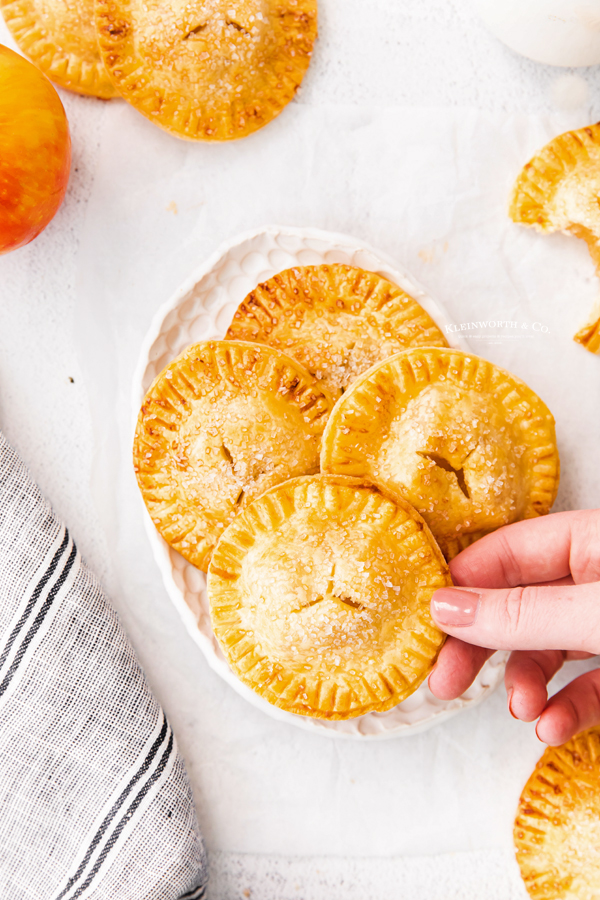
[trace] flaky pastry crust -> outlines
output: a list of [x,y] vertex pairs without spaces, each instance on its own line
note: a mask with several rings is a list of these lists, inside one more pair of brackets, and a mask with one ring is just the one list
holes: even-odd
[[397,286],[376,273],[341,264],[289,268],[261,284],[247,296],[235,313],[226,338],[256,341],[279,348],[297,359],[337,397],[361,374],[377,362],[411,346],[448,346],[444,336],[426,311],[411,297]]
[[138,418],[133,455],[138,484],[152,520],[166,541],[192,563],[205,572],[213,549],[222,531],[245,504],[267,489],[293,476],[318,471],[321,434],[334,401],[301,365],[289,357],[264,345],[227,341],[213,341],[193,345],[176,358],[157,377],[147,393]]
[[534,900],[596,900],[600,895],[600,732],[595,728],[582,733],[558,748],[548,746],[527,782],[520,798],[514,829],[514,839],[518,862],[526,888]]
[[52,81],[64,88],[80,93],[109,99],[119,95],[112,83],[100,55],[95,28],[93,0],[0,0],[0,8],[7,25],[20,48]]
[[322,439],[321,471],[369,478],[403,495],[421,513],[448,560],[489,531],[517,520],[547,514],[557,494],[559,475],[559,459],[556,446],[553,416],[540,398],[515,376],[472,354],[446,348],[414,348],[376,365],[355,382],[335,405]]
[[[544,233],[560,231],[585,239],[597,270],[600,275],[600,123],[591,126],[562,134],[551,141],[527,163],[517,179],[512,194],[509,212],[515,222],[530,226]],[[573,338],[592,353],[600,354],[600,316],[595,311],[590,320]]]
[[427,676],[446,637],[431,621],[429,606],[434,590],[451,584],[448,568],[424,521],[410,505],[365,481],[335,476],[316,476],[293,479],[275,487],[246,507],[224,532],[213,555],[207,580],[213,628],[226,658],[238,678],[271,703],[294,714],[337,720],[390,709],[411,694]]
[[151,4],[128,0],[96,0],[96,20],[100,48],[109,74],[121,94],[145,116],[168,131],[180,137],[193,140],[227,140],[244,137],[262,127],[278,114],[294,96],[308,67],[317,30],[317,0],[197,0],[182,4],[159,0]]

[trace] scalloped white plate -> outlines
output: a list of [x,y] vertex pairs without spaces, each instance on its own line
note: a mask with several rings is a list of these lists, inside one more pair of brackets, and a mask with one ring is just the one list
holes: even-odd
[[[392,261],[366,244],[348,236],[311,229],[270,226],[237,237],[221,247],[190,276],[155,316],[143,345],[133,384],[134,429],[143,396],[158,373],[191,343],[223,337],[239,304],[258,284],[288,267],[331,263],[344,263],[377,272],[397,284],[419,302],[443,330],[450,321],[443,308],[428,296],[420,285]],[[193,639],[202,650],[210,666],[243,697],[272,717],[307,730],[334,738],[383,739],[422,731],[480,702],[494,690],[501,680],[507,654],[496,653],[484,666],[472,686],[458,700],[443,702],[434,697],[426,683],[402,703],[386,713],[371,713],[347,721],[333,722],[305,717],[283,711],[265,701],[240,682],[230,669],[218,645],[211,626],[205,576],[169,546],[158,533],[146,511],[145,520],[146,530],[168,593]],[[461,336],[447,335],[450,345],[469,351],[469,347]]]

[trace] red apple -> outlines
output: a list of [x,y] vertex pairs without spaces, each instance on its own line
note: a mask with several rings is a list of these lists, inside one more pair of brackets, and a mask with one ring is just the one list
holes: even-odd
[[53,218],[65,195],[70,171],[71,145],[67,118],[61,101],[55,89],[42,72],[31,63],[5,46],[0,45],[0,254],[25,245],[37,236]]

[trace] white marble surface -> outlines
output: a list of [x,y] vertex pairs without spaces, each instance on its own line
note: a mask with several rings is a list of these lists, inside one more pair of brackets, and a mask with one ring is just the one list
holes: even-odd
[[[128,484],[113,484],[106,461],[118,448],[111,408],[102,406],[102,383],[89,381],[95,366],[93,340],[81,331],[91,312],[97,316],[99,333],[115,327],[100,300],[111,259],[82,279],[82,235],[90,236],[90,209],[111,230],[111,203],[117,204],[118,186],[107,181],[106,148],[114,145],[122,121],[131,122],[133,142],[149,127],[121,105],[63,94],[72,129],[74,160],[68,198],[54,221],[33,244],[0,259],[0,424],[74,534],[84,556],[107,585],[155,689],[173,723],[188,766],[215,871],[212,900],[307,898],[442,896],[491,900],[524,896],[509,847],[515,799],[540,749],[527,726],[508,718],[500,691],[484,705],[426,735],[416,736],[409,754],[437,773],[437,792],[405,769],[403,744],[394,741],[376,748],[337,748],[266,718],[248,706],[209,670],[164,594],[140,531]],[[459,115],[473,108],[491,115],[554,116],[555,127],[580,124],[600,118],[600,71],[588,68],[577,73],[581,106],[568,113],[556,107],[569,105],[555,85],[565,72],[523,61],[486,34],[465,0],[357,0],[321,0],[320,40],[298,102],[303,110],[290,109],[246,149],[249,155],[276,143],[295,120],[335,119],[327,110],[339,109],[343,129],[353,107],[359,117],[380,107],[395,108],[447,107]],[[122,373],[126,392],[140,334],[114,336],[115,358],[104,360],[106,382],[117,386]],[[378,203],[354,211],[355,231],[361,228],[397,249],[387,231],[402,223],[378,219]],[[185,232],[185,215],[164,239],[178,261],[157,288],[173,289],[192,257],[173,245]],[[552,246],[583,272],[580,289],[592,281],[591,267],[577,242],[557,237]],[[216,222],[194,219],[198,249],[211,249],[227,224],[227,208]],[[150,139],[164,150],[164,178],[180,166],[181,144],[163,135]],[[405,247],[424,268],[441,250],[435,234],[429,247]],[[575,464],[561,502],[565,508],[583,496]],[[450,302],[456,301],[464,286],[457,277],[446,284]],[[539,380],[546,385],[551,375],[542,347]],[[445,288],[443,266],[431,276],[437,290]],[[135,577],[123,569],[123,547],[128,549]],[[535,291],[532,283],[517,285],[516,298]],[[228,155],[246,153],[243,144],[223,151]],[[122,506],[107,499],[122,490]],[[512,759],[504,752],[509,745],[519,750]],[[152,266],[142,277],[151,286]],[[0,40],[10,41],[0,23]],[[481,291],[494,289],[482,280]],[[110,273],[119,284],[120,270]]]

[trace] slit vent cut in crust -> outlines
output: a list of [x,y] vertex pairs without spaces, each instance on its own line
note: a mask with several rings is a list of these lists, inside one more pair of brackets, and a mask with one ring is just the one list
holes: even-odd
[[19,47],[52,81],[61,87],[80,93],[109,99],[119,95],[112,83],[100,55],[95,28],[93,0],[0,0],[0,8],[7,25]]
[[[600,123],[562,134],[548,143],[522,170],[513,189],[509,212],[512,220],[546,233],[559,231],[585,239],[598,274],[600,274]],[[600,310],[595,309],[587,323],[573,338],[592,353],[600,354]]]
[[140,490],[154,524],[165,540],[189,561],[205,572],[219,535],[243,506],[270,487],[297,475],[318,472],[321,436],[333,402],[331,397],[299,363],[284,354],[263,345],[228,341],[213,341],[193,345],[171,362],[153,382],[141,406],[134,442],[134,464]]
[[547,747],[521,794],[514,829],[514,837],[517,859],[525,885],[531,897],[537,900],[594,900],[600,896],[600,731],[596,728],[581,733],[560,747]]
[[100,49],[110,77],[123,97],[153,122],[177,136],[192,140],[229,140],[246,136],[268,123],[292,100],[308,67],[317,31],[317,0],[192,0],[185,4],[162,0],[141,4],[133,0],[96,0],[96,21]]
[[411,297],[396,285],[376,273],[341,264],[295,267],[281,272],[259,286],[246,297],[234,315],[226,338],[261,342],[280,349],[297,359],[337,397],[361,374],[377,362],[412,346],[448,346],[444,336],[427,312]]
[[213,628],[231,668],[242,681],[270,703],[295,714],[336,720],[389,709],[409,696],[426,678],[446,637],[432,622],[428,608],[434,590],[451,584],[448,568],[438,547],[421,517],[409,504],[363,480],[319,475],[292,479],[266,492],[243,510],[222,535],[209,567],[208,590]]
[[553,416],[539,397],[518,378],[479,357],[456,350],[440,348],[417,348],[394,355],[362,375],[336,403],[323,436],[321,471],[368,478],[403,495],[422,515],[448,560],[474,541],[501,526],[522,519],[545,514],[550,510],[558,489],[559,463]]

